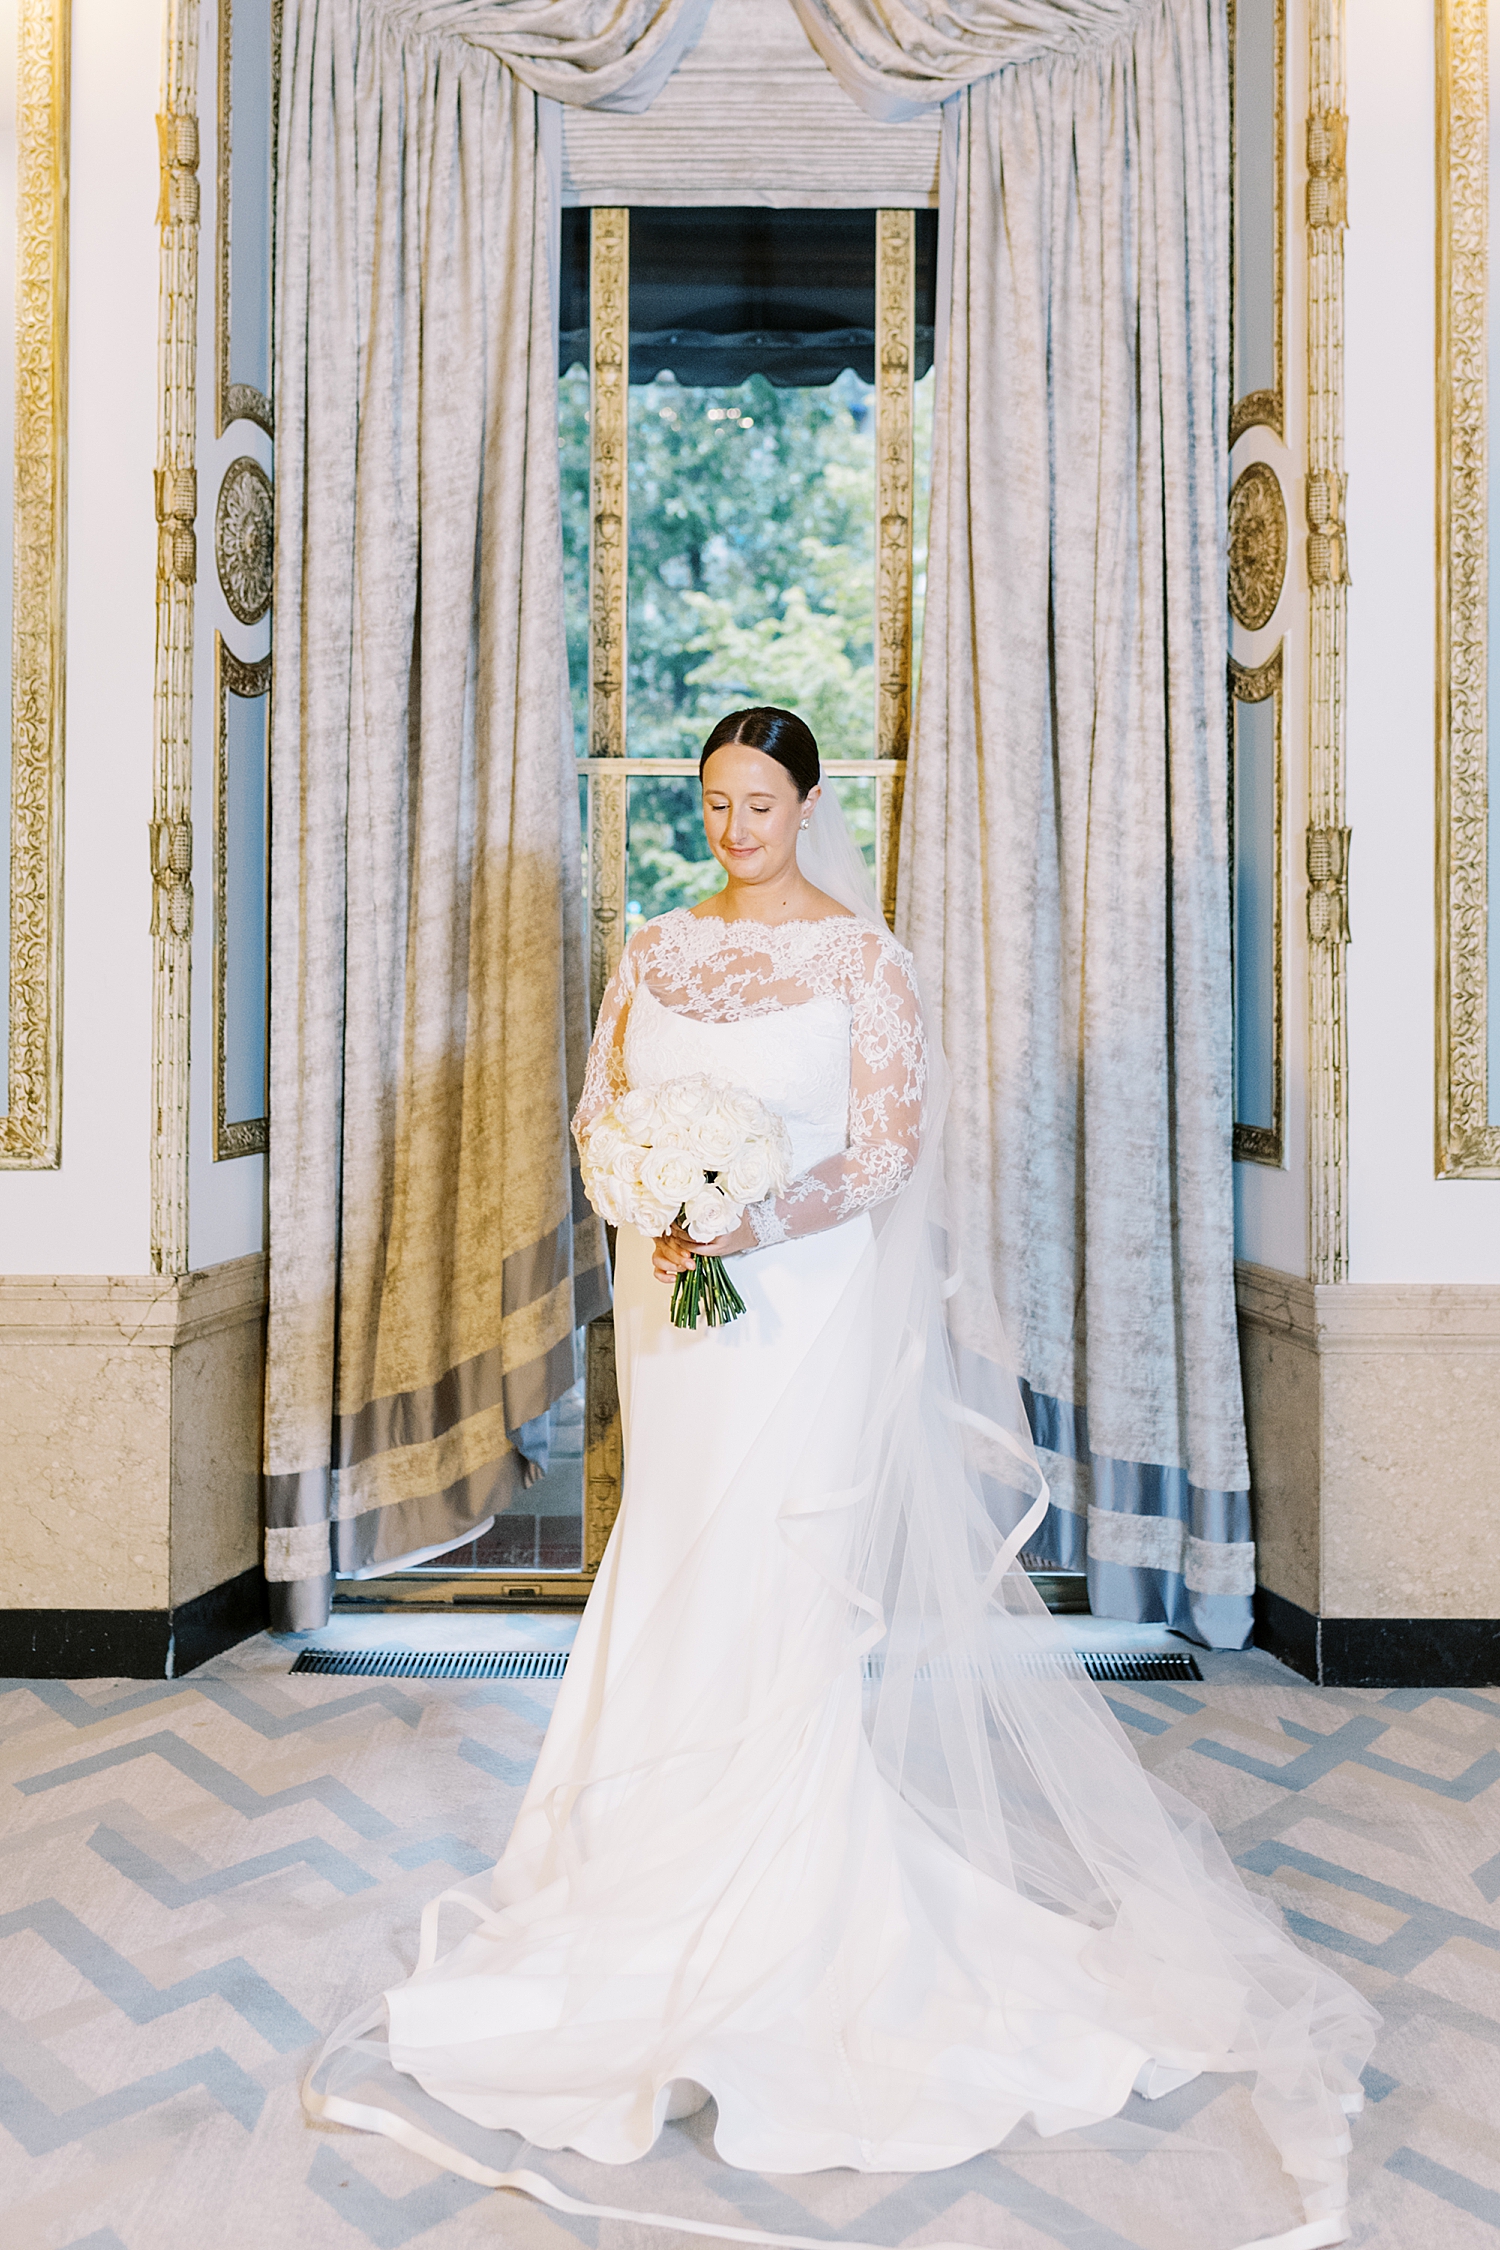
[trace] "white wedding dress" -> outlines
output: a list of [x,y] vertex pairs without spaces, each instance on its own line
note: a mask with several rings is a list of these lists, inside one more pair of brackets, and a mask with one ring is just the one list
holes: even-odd
[[439,1953],[437,1901],[428,1911],[418,1972],[335,2036],[308,2085],[313,2112],[392,2133],[472,2177],[548,2192],[538,2173],[498,2172],[401,2116],[399,2099],[341,2096],[339,2070],[384,2014],[390,2064],[463,2120],[618,2165],[650,2149],[668,2119],[713,2097],[717,2152],[747,2172],[931,2171],[995,2147],[1023,2119],[1046,2135],[1116,2117],[1133,2089],[1157,2095],[1202,2070],[1259,2070],[1258,2106],[1304,2190],[1310,2222],[1278,2240],[1300,2245],[1344,2240],[1343,2163],[1372,2012],[1249,1899],[1205,1822],[1146,1777],[1100,1698],[1063,1656],[1013,1553],[1044,1501],[1016,1406],[1008,1406],[942,1258],[920,1154],[932,1093],[909,959],[884,930],[854,915],[771,927],[675,913],[637,934],[611,987],[593,1045],[580,1125],[624,1089],[702,1071],[752,1089],[787,1120],[797,1174],[787,1195],[754,1215],[762,1246],[733,1264],[746,1315],[724,1329],[675,1330],[644,1238],[620,1230],[614,1325],[625,1454],[624,1498],[516,1827],[494,1872],[444,1895],[475,1924]]

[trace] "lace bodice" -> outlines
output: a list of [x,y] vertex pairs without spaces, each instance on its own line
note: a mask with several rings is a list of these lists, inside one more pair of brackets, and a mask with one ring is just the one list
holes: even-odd
[[791,1133],[796,1174],[785,1195],[752,1214],[762,1243],[822,1230],[895,1196],[910,1175],[919,1144],[927,1059],[923,1028],[908,955],[889,935],[850,915],[774,925],[696,916],[681,908],[642,928],[627,946],[601,1007],[574,1129],[580,1139],[603,1108],[632,1086],[648,1087],[674,1076],[702,1070],[745,1086],[779,1112]]

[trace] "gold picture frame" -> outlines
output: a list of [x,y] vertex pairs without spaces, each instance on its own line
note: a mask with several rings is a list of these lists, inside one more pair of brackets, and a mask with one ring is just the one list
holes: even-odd
[[1236,704],[1273,702],[1272,984],[1272,1121],[1269,1127],[1233,1122],[1233,1159],[1281,1168],[1285,1161],[1285,1094],[1283,966],[1284,954],[1283,848],[1284,826],[1283,701],[1283,645],[1279,645],[1268,660],[1257,668],[1244,667],[1231,658],[1229,670],[1229,741],[1232,805]]
[[1490,911],[1488,641],[1490,571],[1488,390],[1488,0],[1437,0],[1437,563],[1436,1048],[1435,1169],[1438,1179],[1500,1178],[1500,1128],[1490,1115],[1488,945]]
[[62,897],[64,731],[69,92],[71,0],[20,0],[17,56],[17,219],[14,349],[15,354],[11,779],[9,852],[8,1065],[5,1114],[0,1119],[0,1169],[56,1169],[61,1163]]
[[227,921],[229,854],[228,815],[228,700],[231,695],[253,700],[270,694],[271,657],[248,664],[234,655],[220,635],[215,636],[215,735],[213,998],[213,1158],[219,1161],[268,1152],[269,1130],[266,1113],[251,1119],[229,1120],[226,1101],[227,983],[228,960]]

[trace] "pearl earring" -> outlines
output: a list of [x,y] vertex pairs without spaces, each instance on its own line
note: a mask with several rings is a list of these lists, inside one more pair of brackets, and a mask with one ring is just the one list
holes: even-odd
[[804,831],[808,829],[809,823],[805,817],[800,824],[801,829]]

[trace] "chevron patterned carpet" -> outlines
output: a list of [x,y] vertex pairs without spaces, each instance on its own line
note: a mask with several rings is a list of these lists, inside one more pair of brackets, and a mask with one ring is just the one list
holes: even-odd
[[[177,1683],[0,1683],[0,2235],[9,2250],[514,2250],[681,2250],[683,2235],[559,2215],[464,2183],[390,2143],[302,2122],[296,2082],[322,2029],[406,1971],[424,1899],[497,1855],[556,1692],[548,1683],[290,1678],[290,1653],[263,1638]],[[1113,1686],[1108,1696],[1149,1764],[1208,1809],[1249,1881],[1375,2000],[1387,2022],[1355,2136],[1355,2242],[1384,2250],[1500,2250],[1500,1692],[1318,1692],[1262,1655],[1205,1659],[1203,1684]],[[618,2172],[560,2159],[554,2174],[575,2196],[813,2235],[859,2234],[880,2205],[882,2235],[1029,2250],[1211,2250],[1294,2224],[1296,2213],[1238,2081],[1206,2080],[1140,2112],[1119,2148],[1061,2156],[1022,2149],[913,2184],[844,2174],[748,2183],[716,2162],[708,2115],[668,2129],[650,2160]]]

